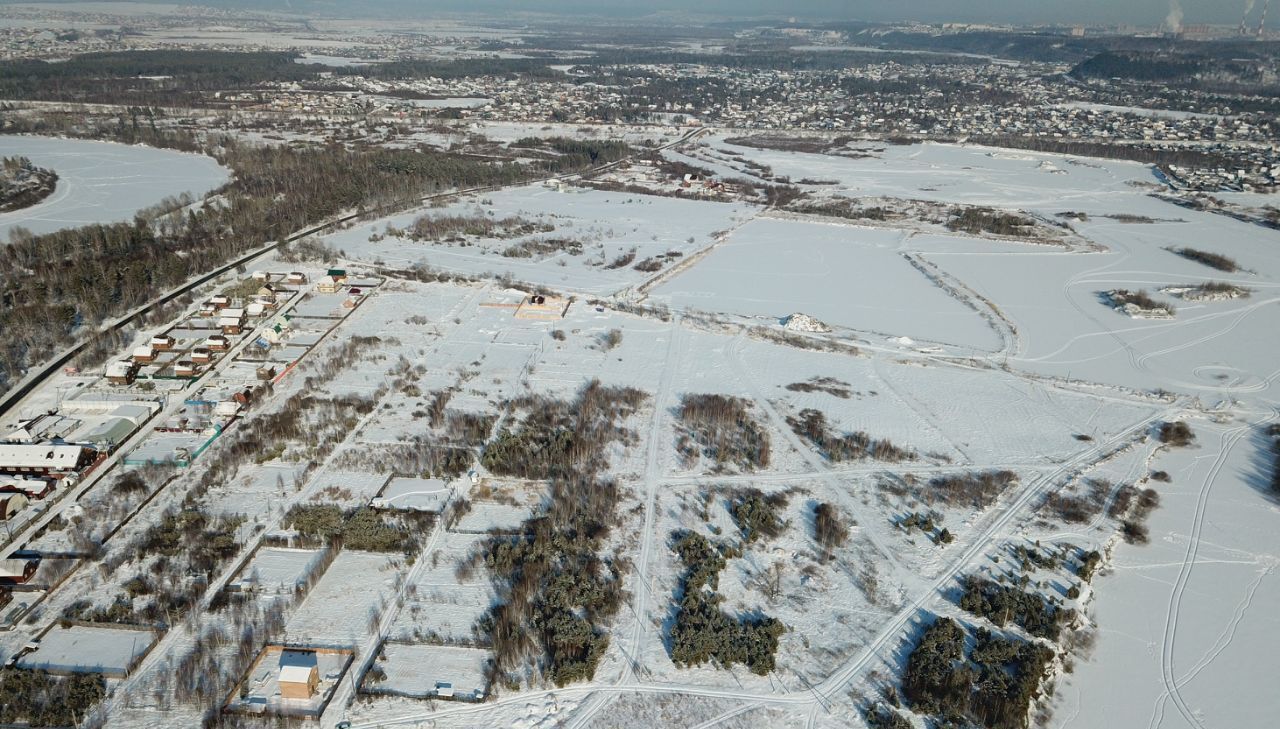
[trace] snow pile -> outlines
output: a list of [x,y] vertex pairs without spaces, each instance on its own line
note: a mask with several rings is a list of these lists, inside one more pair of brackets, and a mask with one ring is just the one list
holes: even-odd
[[785,318],[782,323],[785,328],[792,331],[812,332],[823,333],[830,332],[831,328],[824,323],[814,318],[802,313],[796,313]]

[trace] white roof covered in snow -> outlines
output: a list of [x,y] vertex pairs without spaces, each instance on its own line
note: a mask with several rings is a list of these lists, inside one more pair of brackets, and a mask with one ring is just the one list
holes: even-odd
[[79,446],[64,446],[17,444],[0,444],[0,467],[27,468],[74,469],[85,449]]

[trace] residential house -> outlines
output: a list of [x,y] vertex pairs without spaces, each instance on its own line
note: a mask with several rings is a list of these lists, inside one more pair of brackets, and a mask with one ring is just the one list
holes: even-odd
[[283,651],[280,659],[278,681],[281,697],[285,699],[311,700],[318,692],[319,681],[318,661],[315,653],[308,651]]
[[229,308],[221,310],[218,325],[224,335],[238,335],[242,333],[246,317],[244,309],[240,308]]
[[137,363],[131,360],[120,360],[109,364],[106,369],[105,375],[108,382],[114,385],[130,385],[135,381],[139,367]]

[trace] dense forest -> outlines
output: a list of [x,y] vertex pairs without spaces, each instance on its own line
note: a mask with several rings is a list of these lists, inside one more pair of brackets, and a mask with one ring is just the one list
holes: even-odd
[[38,236],[18,232],[0,254],[0,392],[29,367],[106,321],[126,312],[164,292],[243,253],[344,213],[392,208],[440,191],[511,183],[589,166],[593,158],[616,158],[619,150],[602,146],[594,156],[590,150],[528,165],[490,161],[444,152],[340,147],[254,147],[224,137],[202,144],[187,135],[155,132],[135,114],[132,121],[122,116],[119,126],[84,130],[85,135],[209,153],[235,172],[233,181],[220,191],[221,204],[185,207],[142,216],[129,223],[87,226]]

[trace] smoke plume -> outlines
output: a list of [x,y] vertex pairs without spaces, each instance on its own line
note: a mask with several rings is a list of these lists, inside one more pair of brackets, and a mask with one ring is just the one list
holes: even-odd
[[1181,31],[1183,16],[1183,11],[1178,0],[1169,0],[1169,11],[1165,20],[1165,25],[1168,32],[1177,33]]

